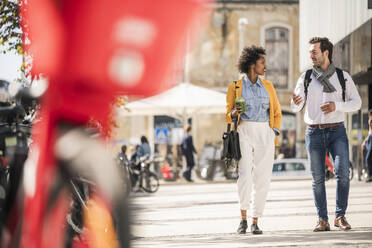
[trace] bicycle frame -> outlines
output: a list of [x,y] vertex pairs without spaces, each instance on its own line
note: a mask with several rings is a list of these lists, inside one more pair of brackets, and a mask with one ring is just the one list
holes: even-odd
[[49,239],[45,239],[42,237],[48,237],[48,230],[44,226],[43,220],[46,218],[45,213],[47,208],[46,203],[48,196],[51,192],[52,187],[50,178],[56,178],[58,173],[56,165],[56,160],[53,149],[56,137],[56,127],[57,123],[50,113],[48,108],[44,108],[39,116],[43,121],[37,123],[34,128],[33,133],[33,138],[34,142],[31,148],[32,152],[25,165],[24,178],[24,202],[23,221],[21,241],[21,247],[56,247],[55,244],[63,244],[63,233],[57,230],[61,228],[58,224],[63,223],[64,217],[67,214],[69,201],[68,192],[61,194],[64,196],[54,202],[59,206],[48,216],[59,216],[53,222],[46,225],[53,225],[56,231],[53,240]]
[[[108,118],[111,112],[111,104],[118,94],[150,96],[167,89],[172,82],[168,80],[170,64],[177,60],[186,47],[186,30],[197,25],[207,17],[206,8],[200,2],[191,0],[176,1],[172,0],[164,0],[160,3],[152,0],[125,1],[121,0],[84,0],[80,1],[68,0],[59,1],[49,0],[22,1],[21,9],[24,40],[28,40],[24,50],[33,55],[33,65],[32,72],[35,76],[41,73],[48,75],[50,84],[41,104],[40,121],[34,127],[32,138],[34,141],[31,147],[32,152],[25,165],[23,182],[24,198],[19,210],[19,221],[15,218],[11,230],[14,243],[20,239],[20,247],[35,248],[63,247],[63,226],[68,209],[69,195],[65,190],[59,193],[57,198],[53,200],[54,187],[54,180],[61,180],[61,164],[55,150],[60,134],[60,123],[67,122],[81,127],[92,119],[97,120],[105,130],[110,129]],[[117,197],[115,181],[108,178],[109,184],[98,183],[103,193],[103,197],[108,208],[118,210],[122,205],[110,201]],[[128,66],[136,65],[136,70],[121,67],[124,63]],[[119,230],[120,234],[128,230]]]
[[[151,172],[150,169],[151,164],[152,164],[157,161],[162,161],[157,158],[151,159],[150,159],[145,156],[138,161],[137,162],[120,160],[120,162],[125,168],[128,177],[131,184],[131,191],[133,191],[133,189],[137,184],[138,183],[140,189],[142,189],[146,191],[146,192],[152,193],[156,191],[157,189],[155,191],[151,192],[150,189],[145,188],[148,186],[148,185],[150,177],[154,178],[157,182],[157,188],[158,188],[159,183],[158,178],[155,173]],[[138,177],[134,183],[133,185],[133,182],[135,175]],[[142,185],[145,181],[146,185],[146,186]],[[139,167],[138,169],[136,168],[136,169],[133,167]]]
[[[69,210],[70,196],[69,191],[65,187],[61,192],[55,182],[61,180],[69,180],[61,177],[62,168],[67,165],[69,170],[68,162],[61,164],[56,147],[58,147],[60,140],[57,135],[59,124],[56,119],[52,119],[49,113],[49,120],[46,112],[42,112],[40,116],[44,121],[35,126],[35,131],[34,142],[32,148],[33,152],[25,165],[24,184],[25,195],[21,236],[21,247],[64,247],[66,229],[64,224]],[[105,179],[105,175],[102,175],[102,170],[110,169],[110,164],[105,164],[106,167],[101,167],[94,173],[93,177],[99,184],[99,188],[105,197],[100,199],[106,199],[102,205],[114,212],[116,205],[116,198],[120,202],[124,203],[124,199],[120,200],[119,193],[117,190],[111,190],[102,185]],[[113,170],[116,166],[112,163],[109,177],[112,181],[111,186],[118,188],[117,179]],[[70,167],[72,164],[78,173],[84,172],[84,170],[71,160]],[[89,162],[86,166],[90,170],[98,166]],[[53,230],[53,236],[50,235],[50,230]],[[123,240],[119,236],[116,240]],[[129,242],[128,238],[122,242]],[[129,245],[121,244],[121,247]],[[123,232],[123,235],[130,235]],[[87,143],[83,139],[82,143]],[[119,218],[120,222],[124,218]],[[122,203],[120,206],[125,207]],[[53,195],[57,197],[50,197]]]

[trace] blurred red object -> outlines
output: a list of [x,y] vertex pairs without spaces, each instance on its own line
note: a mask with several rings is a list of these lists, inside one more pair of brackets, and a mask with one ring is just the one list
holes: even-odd
[[29,52],[33,55],[33,74],[44,73],[64,84],[86,82],[93,88],[107,93],[118,92],[122,94],[148,96],[158,93],[168,88],[171,83],[166,79],[172,69],[172,63],[186,52],[187,31],[195,31],[196,25],[192,26],[197,21],[199,26],[206,16],[206,7],[201,1],[191,0],[184,0],[180,1],[170,0],[155,1],[151,0],[112,0],[108,1],[96,0],[67,0],[61,1],[39,0],[28,1],[24,14],[27,20],[27,25],[30,42]]
[[61,1],[41,0],[23,1],[21,10],[25,44],[25,50],[33,57],[31,74],[36,75],[42,73],[49,78],[50,84],[44,100],[44,106],[50,107],[50,111],[57,119],[84,124],[93,118],[101,123],[104,130],[110,129],[107,119],[111,111],[110,105],[114,100],[116,95],[126,95],[149,96],[162,92],[175,83],[167,79],[173,71],[175,62],[184,56],[188,34],[194,34],[202,22],[206,19],[208,11],[205,5],[201,1],[193,0],[162,0],[158,1],[148,0],[106,0],[67,0]]
[[169,165],[167,164],[165,165],[162,167],[161,166],[161,171],[164,179],[168,180],[173,178],[173,174]]
[[325,163],[326,169],[327,167],[329,171],[333,174],[334,174],[334,166],[328,155],[328,153],[326,153]]
[[173,83],[167,80],[175,61],[185,54],[188,31],[194,32],[207,15],[207,7],[197,0],[104,0],[23,0],[20,5],[25,49],[33,58],[31,73],[35,75],[42,73],[49,79],[50,84],[41,105],[40,117],[41,121],[36,124],[32,138],[34,142],[29,165],[25,164],[27,181],[21,217],[22,230],[12,229],[12,233],[18,232],[14,239],[21,237],[20,247],[34,248],[45,247],[63,247],[62,243],[63,232],[60,228],[65,221],[69,197],[60,193],[59,201],[53,204],[53,211],[46,211],[51,205],[48,201],[54,181],[58,174],[54,143],[58,134],[56,127],[63,122],[71,122],[75,124],[84,124],[93,119],[105,125],[111,109],[111,104],[117,94],[149,96],[161,92]]

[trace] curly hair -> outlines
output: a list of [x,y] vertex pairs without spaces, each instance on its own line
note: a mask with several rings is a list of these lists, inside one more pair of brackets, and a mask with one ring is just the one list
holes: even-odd
[[265,50],[264,48],[256,46],[253,45],[253,46],[243,48],[243,49],[238,62],[238,70],[242,73],[243,73],[247,74],[251,65],[256,63],[263,55],[266,55]]

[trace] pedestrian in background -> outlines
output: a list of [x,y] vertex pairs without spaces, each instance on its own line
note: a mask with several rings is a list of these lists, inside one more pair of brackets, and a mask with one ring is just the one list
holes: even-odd
[[127,146],[126,145],[122,145],[121,147],[121,151],[118,153],[117,158],[118,159],[121,161],[123,161],[124,164],[128,164],[129,162],[129,160],[126,154],[127,148]]
[[[133,173],[131,178],[132,182],[132,186],[133,188],[136,184],[139,178],[139,173],[141,171],[141,165],[140,160],[144,158],[148,159],[151,155],[151,149],[148,141],[146,137],[147,136],[141,136],[140,141],[141,139],[141,144],[136,146],[134,151],[132,155],[131,156],[131,161],[133,165],[132,168],[133,169],[138,172],[138,173]],[[137,191],[141,190],[139,184],[139,187]]]
[[[310,58],[312,61],[313,67],[310,73],[310,79],[307,90],[304,83],[306,76],[306,72],[301,75],[294,90],[291,102],[291,107],[294,112],[300,112],[306,102],[304,120],[307,125],[305,136],[305,140],[308,158],[311,166],[313,194],[318,217],[318,222],[313,231],[330,231],[330,226],[328,220],[328,215],[325,184],[325,163],[326,151],[329,151],[335,162],[334,167],[337,183],[336,205],[334,225],[342,230],[352,229],[345,217],[348,201],[350,183],[349,176],[349,150],[348,139],[344,123],[344,114],[347,112],[357,111],[361,106],[361,99],[354,83],[352,79],[348,73],[339,69],[336,69],[332,61],[333,44],[326,38],[315,37],[310,39]],[[344,78],[345,90],[343,90],[341,78]]]
[[372,109],[370,109],[368,113],[368,121],[369,131],[367,136],[365,140],[363,141],[362,146],[363,151],[365,151],[365,162],[368,175],[366,179],[366,182],[372,182]]
[[138,154],[138,152],[140,145],[137,145],[131,148],[130,162],[135,163],[136,163]]
[[137,159],[141,159],[142,157],[147,156],[147,158],[150,158],[151,154],[151,149],[148,141],[146,137],[147,136],[141,136],[141,143],[139,147],[138,146]]
[[[282,116],[280,106],[275,89],[272,83],[258,76],[264,74],[266,70],[265,55],[265,50],[261,47],[252,46],[244,48],[238,62],[238,70],[245,75],[235,83],[231,83],[228,88],[226,102],[226,122],[231,123],[233,118],[238,118],[238,126],[237,130],[239,134],[240,146],[242,157],[238,164],[238,173],[239,177],[237,182],[241,216],[241,220],[237,232],[245,235],[247,227],[247,209],[250,209],[251,219],[252,217],[251,234],[262,234],[262,230],[258,226],[258,218],[262,216],[271,179],[274,157],[275,145],[278,145],[276,137],[280,134],[280,129]],[[236,97],[243,97],[245,101],[245,107],[246,111],[242,112],[241,106],[235,104]]]
[[195,164],[194,159],[194,152],[195,154],[197,153],[193,144],[192,136],[191,135],[191,131],[192,129],[190,125],[188,125],[185,130],[186,131],[181,143],[181,147],[182,153],[185,156],[186,160],[187,167],[185,171],[183,173],[183,177],[189,182],[194,182],[191,178],[191,173],[193,168]]

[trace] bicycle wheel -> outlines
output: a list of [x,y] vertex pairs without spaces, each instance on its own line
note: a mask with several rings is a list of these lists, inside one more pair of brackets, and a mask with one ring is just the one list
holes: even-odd
[[144,171],[142,172],[142,176],[144,179],[144,185],[142,185],[142,189],[147,192],[149,193],[153,193],[157,191],[159,187],[159,182],[158,178],[155,173],[148,171],[149,172]]
[[[127,201],[123,192],[123,181],[126,179],[120,177],[121,172],[112,159],[111,155],[107,153],[100,140],[91,138],[89,133],[79,127],[67,127],[61,126],[62,134],[56,142],[56,156],[61,164],[56,167],[65,170],[65,177],[69,183],[72,176],[78,175],[89,182],[89,194],[86,199],[82,198],[79,202],[87,205],[83,208],[82,219],[83,232],[81,240],[75,240],[77,245],[89,244],[89,247],[129,247],[130,238],[129,233],[129,212]],[[67,152],[65,147],[71,147],[75,147]],[[105,164],[104,168],[101,164]]]

